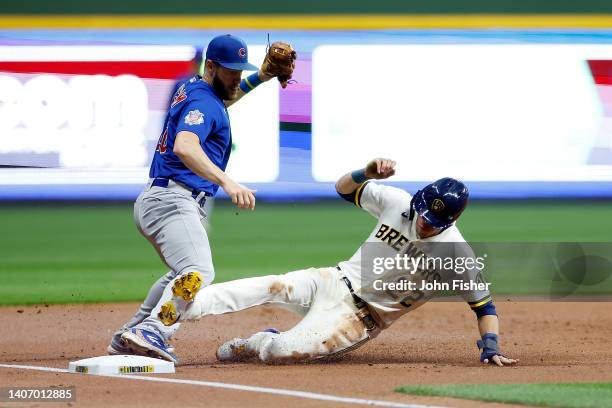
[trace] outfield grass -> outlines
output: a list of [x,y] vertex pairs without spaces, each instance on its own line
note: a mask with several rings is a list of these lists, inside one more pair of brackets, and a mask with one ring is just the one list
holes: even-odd
[[496,402],[548,407],[569,408],[612,408],[612,383],[565,383],[563,384],[488,384],[466,385],[431,385],[405,386],[397,388],[397,392],[416,395],[449,397],[490,402]]
[[[0,205],[0,251],[2,258],[0,265],[0,304],[64,303],[74,302],[125,301],[142,299],[149,287],[166,269],[151,246],[138,233],[133,224],[131,203],[109,205]],[[223,202],[214,209],[211,239],[218,282],[242,277],[283,272],[307,267],[332,265],[351,256],[376,223],[372,217],[345,202],[333,202],[288,204],[259,203],[256,212],[237,211]],[[536,203],[514,202],[475,202],[468,209],[459,224],[467,240],[478,241],[612,241],[612,205],[608,202],[546,202]]]

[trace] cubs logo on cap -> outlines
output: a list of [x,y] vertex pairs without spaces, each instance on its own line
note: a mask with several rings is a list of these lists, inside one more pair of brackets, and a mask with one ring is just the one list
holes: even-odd
[[256,66],[248,62],[248,49],[246,43],[241,39],[230,34],[226,34],[213,38],[209,44],[206,53],[206,59],[213,61],[226,68],[234,70],[248,70],[255,71],[259,69]]

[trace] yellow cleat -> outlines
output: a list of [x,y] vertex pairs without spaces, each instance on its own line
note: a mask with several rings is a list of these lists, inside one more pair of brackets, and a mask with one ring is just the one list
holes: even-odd
[[178,319],[178,315],[176,311],[176,307],[172,301],[169,301],[162,305],[161,309],[158,315],[159,320],[166,326],[170,326],[174,324]]
[[178,279],[174,283],[172,290],[174,296],[180,297],[187,302],[191,302],[201,287],[202,281],[200,274],[197,272],[190,272],[183,275]]

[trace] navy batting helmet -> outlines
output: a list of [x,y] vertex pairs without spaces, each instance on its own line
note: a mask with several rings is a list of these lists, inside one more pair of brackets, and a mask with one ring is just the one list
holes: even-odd
[[412,201],[415,211],[430,225],[436,228],[446,228],[456,221],[464,210],[467,204],[469,193],[467,188],[461,181],[447,177],[438,180],[426,186],[415,194]]

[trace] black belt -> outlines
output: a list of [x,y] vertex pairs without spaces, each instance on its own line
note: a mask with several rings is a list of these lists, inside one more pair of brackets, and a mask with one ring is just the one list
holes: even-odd
[[[194,198],[200,207],[203,207],[206,201],[207,197],[206,195],[203,195],[201,199],[199,200],[196,198],[201,195],[200,194],[204,193],[202,191],[196,189],[192,190],[191,189],[191,194],[192,198]],[[152,183],[151,186],[166,188],[168,187],[170,181],[169,179],[159,178],[155,178]],[[187,190],[189,190],[188,187]]]
[[[354,303],[358,310],[358,317],[360,317],[366,328],[369,331],[376,329],[378,326],[372,316],[371,316],[367,307],[367,302],[365,301],[356,294],[349,279],[343,275],[341,279],[342,279],[348,288],[352,297]],[[341,267],[337,266],[336,267],[337,270],[341,271]]]

